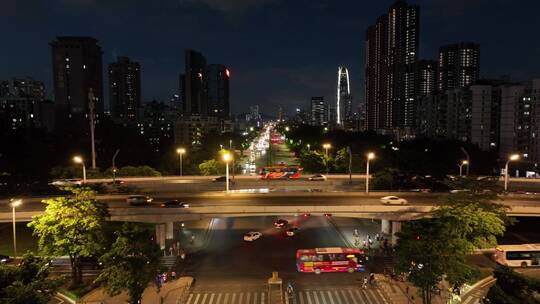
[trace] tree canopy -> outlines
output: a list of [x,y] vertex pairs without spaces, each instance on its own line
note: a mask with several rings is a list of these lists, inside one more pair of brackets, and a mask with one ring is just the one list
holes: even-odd
[[42,215],[35,216],[28,226],[34,229],[33,234],[38,237],[38,243],[40,254],[47,256],[69,256],[72,269],[72,284],[79,284],[82,280],[82,269],[80,263],[80,256],[86,256],[99,255],[103,250],[103,227],[108,216],[106,207],[95,200],[95,192],[84,187],[82,188],[70,188],[72,195],[45,200],[42,202],[47,205],[45,211]]
[[107,292],[111,295],[118,295],[123,291],[127,291],[131,303],[136,303],[140,300],[145,289],[156,275],[160,267],[161,251],[159,247],[153,239],[153,232],[139,224],[129,223],[124,223],[109,251],[103,255],[100,259],[104,266],[103,270],[96,280],[97,283],[103,284]]

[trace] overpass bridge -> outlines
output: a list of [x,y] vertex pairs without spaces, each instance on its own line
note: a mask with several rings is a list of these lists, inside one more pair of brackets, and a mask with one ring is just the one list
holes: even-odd
[[[312,192],[238,193],[226,194],[222,192],[210,192],[206,193],[155,196],[151,206],[128,206],[126,202],[127,195],[99,196],[97,199],[108,204],[111,221],[119,221],[156,223],[156,239],[164,249],[167,240],[174,237],[175,223],[211,218],[259,216],[300,216],[307,214],[314,216],[330,215],[334,217],[344,217],[376,219],[381,221],[381,232],[391,236],[394,244],[397,240],[394,234],[401,230],[401,222],[425,217],[429,212],[440,205],[439,200],[443,194],[373,192],[369,194],[350,192]],[[506,195],[501,197],[501,203],[509,207],[508,216],[540,216],[540,197],[533,195]],[[45,206],[41,202],[43,198],[31,198],[25,200],[25,205],[16,213],[16,220],[22,222],[30,221],[32,217],[43,212]],[[385,205],[380,202],[380,198],[389,195],[394,195],[407,199],[408,205]],[[178,199],[190,204],[190,208],[160,208],[159,203],[170,199]],[[11,211],[8,205],[8,200],[0,201],[0,222],[12,222]]]

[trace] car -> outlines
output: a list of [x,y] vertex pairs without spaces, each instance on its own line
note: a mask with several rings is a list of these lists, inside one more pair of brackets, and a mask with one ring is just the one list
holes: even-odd
[[108,182],[109,185],[121,185],[125,183],[125,181],[116,179],[116,180]]
[[0,255],[0,264],[8,263],[12,261],[12,258],[10,256],[4,255]]
[[78,185],[82,185],[82,180],[78,179],[64,179],[62,180],[57,180],[50,183],[48,184],[50,185],[57,186],[61,186]]
[[160,204],[160,207],[163,208],[189,208],[189,204],[182,202],[178,200],[170,200]]
[[427,188],[418,188],[414,189],[411,189],[411,192],[416,192],[427,193],[431,192],[431,189]]
[[[213,182],[225,182],[226,180],[226,176],[220,176],[215,178],[214,177]],[[232,184],[233,181],[229,176],[229,182],[231,182]]]
[[382,197],[380,200],[383,204],[394,205],[405,205],[408,203],[406,199],[397,197],[398,196],[384,196],[386,197]]
[[285,227],[288,223],[288,221],[283,219],[279,219],[274,222],[274,226],[277,228],[281,228]]
[[262,236],[262,233],[258,232],[250,231],[252,232],[245,233],[243,239],[244,237],[244,241],[252,242],[258,239]]
[[286,234],[287,236],[291,237],[296,235],[299,229],[300,228],[294,227],[287,229]]
[[129,205],[146,205],[150,204],[153,200],[153,198],[143,195],[130,195],[126,200]]
[[327,179],[328,178],[324,175],[320,174],[315,174],[317,175],[314,175],[308,178],[309,181],[326,181]]

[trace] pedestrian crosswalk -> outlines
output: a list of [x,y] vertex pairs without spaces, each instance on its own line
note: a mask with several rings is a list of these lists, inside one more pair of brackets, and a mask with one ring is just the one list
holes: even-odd
[[[301,290],[297,292],[294,298],[289,298],[284,294],[284,304],[369,304],[388,304],[379,289],[375,288],[364,289],[358,288],[346,288],[342,289],[327,289]],[[268,297],[266,291],[257,291],[255,292],[199,292],[191,293],[184,304],[273,304],[268,302]]]

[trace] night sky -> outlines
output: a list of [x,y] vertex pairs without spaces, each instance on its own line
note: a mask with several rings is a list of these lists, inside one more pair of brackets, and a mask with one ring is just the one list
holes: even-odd
[[[205,54],[209,63],[223,63],[232,70],[231,96],[232,112],[246,112],[249,105],[260,104],[262,112],[276,114],[278,104],[284,105],[287,111],[293,111],[295,107],[307,107],[311,96],[323,96],[334,103],[338,64],[349,66],[354,101],[355,105],[363,98],[364,30],[380,15],[386,12],[393,1],[385,0],[172,0],[0,0],[0,25],[2,29],[2,40],[0,50],[0,79],[29,76],[45,81],[48,96],[52,96],[52,78],[49,42],[57,35],[90,36],[97,38],[104,52],[104,86],[107,86],[106,65],[120,55],[126,55],[141,63],[143,96],[144,100],[165,99],[178,91],[178,75],[184,68],[184,49],[192,48]],[[509,75],[516,81],[540,76],[540,1],[500,0],[421,0],[408,2],[420,4],[420,58],[435,60],[438,46],[459,41],[471,41],[481,44],[481,77]]]

